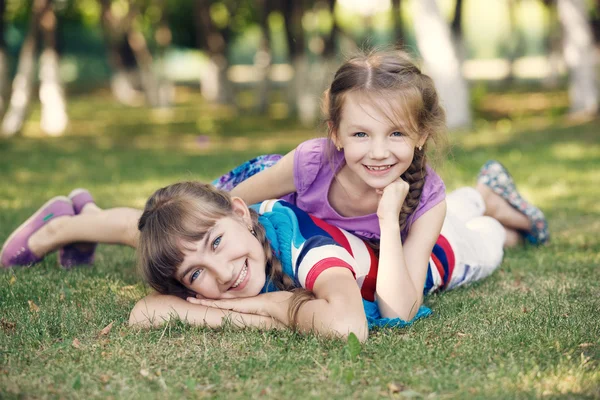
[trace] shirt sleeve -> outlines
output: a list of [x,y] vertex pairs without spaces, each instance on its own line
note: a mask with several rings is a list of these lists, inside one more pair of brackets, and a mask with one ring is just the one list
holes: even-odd
[[297,146],[294,158],[294,183],[296,187],[296,190],[299,195],[303,194],[311,185],[315,180],[323,164],[326,140],[322,138],[305,141],[298,146]]
[[300,250],[296,263],[296,277],[302,287],[308,290],[312,290],[317,279],[321,273],[330,268],[337,267],[348,268],[355,277],[356,266],[356,261],[348,251],[328,237],[320,236],[316,236],[308,239]]

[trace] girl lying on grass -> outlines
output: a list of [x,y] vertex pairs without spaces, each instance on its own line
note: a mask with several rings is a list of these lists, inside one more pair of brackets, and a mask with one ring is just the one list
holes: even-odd
[[[409,320],[415,317],[424,293],[435,288],[447,288],[478,279],[490,273],[501,262],[503,245],[516,243],[520,233],[534,243],[543,243],[548,239],[547,225],[542,213],[519,196],[510,177],[500,164],[493,163],[484,168],[477,189],[463,189],[448,198],[449,210],[447,216],[444,184],[438,176],[427,164],[426,149],[428,141],[439,139],[444,133],[444,116],[431,79],[420,72],[404,53],[374,53],[351,59],[340,68],[325,95],[324,104],[329,130],[328,138],[307,141],[272,166],[248,179],[251,174],[265,167],[264,158],[241,167],[217,183],[228,189],[248,177],[231,192],[250,203],[281,196],[324,221],[350,231],[363,238],[381,242],[382,257],[377,279],[359,283],[371,282],[363,292],[363,297],[374,300],[376,291],[381,315]],[[138,237],[136,227],[140,211],[128,209],[99,210],[88,195],[77,193],[80,215],[84,219],[77,230],[62,230],[56,226],[61,218],[47,224],[50,235],[32,234],[48,220],[34,224],[26,223],[27,229],[7,240],[2,256],[3,265],[27,264],[38,261],[42,255],[62,245],[78,241],[122,243],[137,246]],[[382,194],[391,184],[398,193],[399,216],[393,225],[388,217],[384,225],[377,212]],[[93,250],[71,245],[61,252],[61,264],[66,265],[92,261]],[[450,207],[451,200],[460,207]],[[62,237],[58,242],[53,233]]]

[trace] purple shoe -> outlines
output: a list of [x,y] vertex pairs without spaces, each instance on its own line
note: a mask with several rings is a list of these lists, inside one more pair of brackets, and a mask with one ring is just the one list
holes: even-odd
[[63,196],[58,196],[49,200],[28,219],[11,234],[5,242],[0,255],[0,262],[4,267],[25,266],[31,265],[39,262],[44,258],[36,256],[29,248],[28,242],[31,236],[51,220],[57,217],[64,216],[73,216],[74,212],[71,200]]
[[511,206],[528,217],[531,224],[530,232],[522,232],[525,239],[532,244],[539,245],[546,243],[549,239],[549,233],[547,221],[542,211],[523,198],[519,193],[511,176],[504,166],[500,162],[493,160],[489,160],[481,169],[477,178],[477,182],[488,186],[497,194],[507,201]]
[[[59,261],[62,267],[69,269],[77,265],[89,265],[93,264],[97,243],[85,242],[79,242],[75,243],[72,243],[60,249],[59,254]],[[74,189],[68,196],[72,202],[75,215],[80,214],[84,206],[90,203],[94,203],[94,200],[91,194],[85,189]]]

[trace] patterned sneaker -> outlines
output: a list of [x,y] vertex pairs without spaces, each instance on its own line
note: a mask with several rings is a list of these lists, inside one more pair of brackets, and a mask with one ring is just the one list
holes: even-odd
[[[98,243],[82,242],[77,242],[65,246],[59,250],[59,261],[62,267],[69,269],[77,265],[92,265],[94,261],[95,251]],[[94,199],[87,189],[74,189],[68,196],[72,202],[75,215],[80,214],[84,206],[90,203],[94,203]]]
[[488,186],[497,194],[507,201],[511,206],[528,217],[531,224],[530,232],[521,232],[526,240],[532,244],[539,245],[546,243],[549,239],[549,233],[547,221],[541,210],[524,199],[519,193],[511,176],[505,167],[500,162],[493,160],[489,160],[481,169],[477,178],[477,182]]
[[28,242],[32,235],[54,218],[62,216],[73,216],[74,212],[71,200],[63,196],[58,196],[51,199],[47,202],[11,234],[5,242],[0,255],[0,262],[4,267],[27,266],[40,262],[43,258],[36,255],[29,249]]

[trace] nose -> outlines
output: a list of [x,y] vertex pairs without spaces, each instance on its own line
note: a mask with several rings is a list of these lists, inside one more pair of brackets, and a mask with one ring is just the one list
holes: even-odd
[[230,263],[224,262],[214,259],[210,263],[210,267],[216,280],[219,284],[224,285],[231,282],[234,277],[234,266]]
[[370,157],[373,159],[385,159],[389,157],[389,152],[388,145],[386,141],[381,139],[375,139],[371,141],[370,150]]

